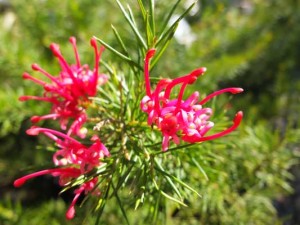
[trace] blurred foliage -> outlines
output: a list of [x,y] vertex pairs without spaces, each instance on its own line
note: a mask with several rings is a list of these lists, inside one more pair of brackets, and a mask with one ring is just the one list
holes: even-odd
[[[298,121],[300,97],[300,26],[300,6],[296,0],[210,1],[199,1],[200,8],[197,13],[186,17],[196,38],[190,46],[185,46],[174,40],[153,69],[153,74],[161,77],[182,75],[200,66],[205,66],[208,70],[207,74],[194,85],[203,95],[224,86],[242,86],[246,92],[237,98],[231,99],[230,111],[243,110],[246,118],[235,135],[182,150],[174,151],[174,155],[180,156],[185,163],[177,166],[181,172],[180,178],[201,193],[202,198],[193,197],[186,199],[187,209],[161,197],[161,204],[157,206],[161,214],[151,222],[158,224],[258,224],[281,224],[282,218],[278,218],[273,202],[293,191],[289,183],[294,179],[290,172],[291,165],[298,165],[300,131]],[[33,102],[20,103],[17,99],[19,95],[39,92],[38,87],[20,79],[24,71],[31,72],[30,65],[36,61],[46,70],[53,73],[57,72],[57,65],[48,48],[51,42],[59,43],[66,58],[74,59],[73,53],[67,39],[72,35],[77,37],[79,50],[84,61],[93,62],[90,46],[87,43],[91,36],[100,37],[112,46],[119,48],[110,25],[114,24],[131,52],[135,47],[134,36],[129,27],[124,25],[124,19],[115,1],[51,1],[33,0],[29,3],[21,0],[13,0],[4,5],[0,15],[0,83],[0,137],[1,141],[0,156],[0,224],[45,224],[67,224],[64,217],[69,198],[56,199],[55,180],[44,179],[33,182],[22,190],[15,190],[11,184],[23,168],[31,169],[28,165],[45,165],[46,160],[51,161],[49,152],[36,149],[38,139],[25,136],[25,131],[29,126],[28,117],[32,114],[43,114],[44,108]],[[110,202],[104,212],[102,220],[103,224],[125,224],[115,202]],[[146,208],[141,207],[134,211],[134,205],[127,216],[135,224],[145,224],[149,220]],[[77,218],[69,224],[91,224],[97,216],[82,207]],[[157,1],[156,21],[159,29],[169,7],[169,1]],[[137,23],[142,23],[142,17],[139,13],[137,1],[121,1],[129,3],[138,19]],[[113,62],[117,66],[118,60],[107,49],[104,54],[104,61]],[[172,159],[163,159],[162,166],[166,169],[175,167],[165,162]],[[182,0],[178,11],[183,12],[184,5]],[[122,195],[126,196],[130,190],[125,190]]]

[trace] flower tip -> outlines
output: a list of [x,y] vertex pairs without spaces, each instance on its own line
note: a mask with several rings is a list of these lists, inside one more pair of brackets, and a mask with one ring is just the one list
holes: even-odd
[[164,152],[168,151],[168,147],[162,147],[162,151]]
[[163,79],[158,82],[158,85],[162,87],[164,87],[172,82],[172,80],[168,78],[164,79]]
[[201,68],[196,69],[190,73],[190,76],[195,77],[193,76],[197,77],[205,73],[206,72],[206,68],[205,67],[201,67]]
[[201,74],[202,74],[206,72],[207,70],[207,68],[206,67],[202,67],[198,69],[200,75]]
[[99,137],[97,135],[93,135],[91,139],[90,140],[94,142],[96,141],[100,141]]
[[233,94],[237,94],[242,92],[245,90],[242,88],[232,88],[231,94],[232,93]]
[[28,128],[30,129],[26,130],[26,134],[34,136],[39,134],[39,130],[34,127],[31,127],[33,128]]
[[95,38],[93,38],[95,37],[91,38],[90,42],[91,46],[98,48],[97,47],[97,42]]
[[17,188],[20,187],[24,184],[26,180],[21,178],[16,180],[15,180],[13,185],[15,185],[13,186]]
[[28,97],[26,96],[21,96],[17,99],[20,101],[27,101],[28,99]]
[[52,43],[51,45],[50,43],[50,48],[54,55],[54,56],[58,57],[62,55],[61,54],[59,49],[59,45],[54,43]]
[[67,210],[66,214],[66,218],[69,220],[73,219],[75,215],[75,210],[74,206],[72,206]]
[[30,120],[31,120],[32,123],[37,123],[42,119],[38,116],[32,116]]
[[238,112],[237,112],[233,121],[234,121],[234,124],[239,125],[243,117],[243,113],[244,112],[240,111]]
[[76,38],[73,36],[72,35],[69,39],[69,42],[73,44],[76,44]]
[[35,63],[33,64],[31,65],[33,66],[31,66],[33,70],[38,71],[41,69],[39,65]]
[[152,58],[154,55],[156,51],[157,50],[153,48],[149,50],[148,51],[146,55],[146,58]]
[[24,72],[22,76],[23,79],[30,79],[31,77],[28,73]]

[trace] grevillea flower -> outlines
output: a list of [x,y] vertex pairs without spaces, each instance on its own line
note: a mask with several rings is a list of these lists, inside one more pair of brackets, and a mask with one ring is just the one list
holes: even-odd
[[[36,172],[22,177],[14,181],[14,186],[16,187],[20,187],[29,179],[44,175],[51,175],[55,177],[59,177],[59,183],[62,187],[67,185],[73,180],[77,178],[82,175],[81,170],[78,169],[73,167],[67,167],[65,168],[60,168],[48,169]],[[98,181],[97,177],[87,181],[80,185],[74,192],[75,195],[66,213],[66,219],[70,219],[74,218],[75,214],[75,205],[81,193],[87,194],[90,192],[97,195],[100,193],[96,188],[96,186]]]
[[[199,92],[194,92],[190,97],[183,101],[183,95],[187,85],[194,83],[198,77],[204,74],[207,68],[199,68],[184,76],[173,79],[163,79],[159,81],[155,89],[152,92],[149,75],[149,67],[150,59],[155,55],[155,49],[152,49],[147,52],[145,59],[144,72],[145,80],[146,94],[141,102],[141,109],[148,114],[148,124],[150,125],[155,124],[162,133],[163,135],[162,148],[164,152],[168,149],[170,140],[177,144],[182,140],[190,143],[201,142],[218,138],[231,132],[237,128],[242,120],[243,114],[241,111],[237,113],[233,121],[233,125],[225,130],[216,134],[205,136],[206,134],[215,124],[209,119],[214,111],[210,108],[206,108],[202,106],[212,98],[220,94],[227,92],[234,94],[240,93],[244,89],[235,87],[219,90],[209,95],[202,100],[199,101]],[[177,98],[172,99],[170,98],[172,90],[175,86],[180,86],[180,89]]]
[[[51,129],[38,127],[32,127],[26,131],[28,135],[37,135],[42,133],[54,141],[60,149],[53,155],[53,160],[55,165],[61,168],[48,169],[40,171],[27,175],[15,180],[14,185],[16,187],[20,187],[29,179],[39,176],[48,174],[59,178],[59,182],[60,186],[67,186],[71,181],[75,180],[81,176],[85,176],[93,169],[101,165],[101,159],[111,154],[96,135],[91,138],[93,143],[89,146],[84,145],[66,134]],[[95,177],[94,178],[86,181],[79,185],[79,187],[75,189],[74,193],[75,195],[68,210],[67,209],[66,215],[67,219],[72,219],[75,214],[75,205],[79,197],[83,192],[86,194],[90,192],[93,194],[100,194],[96,187],[99,178]]]
[[75,195],[72,202],[71,203],[66,213],[66,218],[69,219],[73,219],[75,215],[75,205],[79,197],[83,191],[86,195],[87,194],[92,191],[92,194],[99,195],[100,193],[99,191],[95,190],[98,180],[97,178],[93,178],[93,179],[82,184],[79,188],[75,189],[74,193]]
[[85,173],[90,171],[101,164],[100,160],[106,156],[110,155],[109,151],[95,134],[91,139],[93,142],[89,147],[84,145],[80,142],[73,138],[65,134],[58,131],[46,128],[36,127],[32,127],[26,131],[28,135],[37,135],[41,133],[47,136],[51,139],[55,141],[57,145],[60,149],[53,155],[53,161],[56,166],[77,165],[80,167],[81,173]]
[[83,124],[87,121],[87,117],[85,109],[89,103],[89,97],[95,96],[97,91],[97,85],[101,85],[107,82],[108,77],[104,74],[99,74],[99,63],[101,54],[104,49],[103,47],[98,48],[95,38],[91,39],[91,44],[95,52],[95,62],[94,69],[91,70],[87,64],[81,65],[81,64],[76,44],[76,39],[71,36],[70,41],[74,49],[76,64],[69,65],[61,53],[58,44],[53,43],[49,46],[54,55],[58,60],[61,67],[61,70],[58,76],[53,76],[36,64],[32,64],[32,69],[39,72],[48,78],[52,82],[48,83],[33,77],[27,73],[23,73],[23,78],[30,80],[44,87],[44,92],[43,96],[22,96],[18,99],[22,101],[31,100],[37,100],[51,103],[52,105],[51,113],[43,116],[34,116],[31,118],[32,122],[37,122],[46,119],[59,119],[61,127],[65,131],[67,128],[69,119],[74,120],[70,127],[68,135],[74,133],[81,137],[85,136],[81,129]]

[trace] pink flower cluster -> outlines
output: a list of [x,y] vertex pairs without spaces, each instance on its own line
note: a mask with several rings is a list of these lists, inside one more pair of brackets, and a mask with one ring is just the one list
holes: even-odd
[[45,82],[34,77],[27,73],[23,73],[23,78],[30,80],[44,87],[44,91],[43,96],[22,96],[18,99],[22,101],[33,100],[37,100],[51,103],[52,106],[50,114],[39,116],[32,116],[31,121],[35,123],[47,119],[59,119],[60,121],[61,129],[66,130],[69,119],[74,120],[68,131],[68,135],[75,134],[81,137],[85,135],[81,130],[82,126],[86,121],[87,117],[85,109],[89,102],[89,97],[95,97],[97,90],[97,85],[101,85],[106,83],[108,78],[105,74],[99,74],[99,63],[103,47],[98,48],[97,43],[95,39],[91,39],[91,44],[95,52],[95,62],[94,69],[90,70],[89,66],[85,64],[81,65],[75,38],[71,37],[69,40],[73,46],[76,60],[76,64],[69,65],[61,54],[58,44],[53,43],[49,46],[54,55],[58,60],[61,67],[61,70],[58,76],[54,76],[42,69],[39,65],[35,64],[32,65],[32,69],[41,73],[47,77],[52,82],[50,83]]
[[[194,83],[198,77],[204,74],[207,69],[203,67],[195,70],[187,75],[173,79],[163,79],[158,82],[156,87],[152,92],[151,87],[149,73],[149,67],[150,59],[155,55],[155,49],[152,49],[147,52],[145,60],[144,70],[146,93],[140,104],[142,110],[148,114],[148,124],[150,125],[155,124],[162,133],[163,137],[162,146],[163,151],[166,151],[169,147],[170,140],[177,144],[180,144],[180,139],[190,143],[201,142],[218,138],[231,132],[237,128],[242,120],[243,114],[241,111],[237,113],[233,121],[233,125],[225,130],[216,134],[205,136],[208,131],[214,126],[214,123],[209,120],[213,112],[212,108],[204,108],[203,105],[212,98],[222,93],[228,92],[235,94],[242,92],[244,89],[235,87],[219,90],[209,95],[205,98],[199,101],[199,92],[194,92],[190,97],[185,100],[183,100],[184,91],[188,85]],[[180,89],[177,98],[171,99],[171,92],[176,86],[180,86]]]
[[[22,74],[24,79],[28,79],[44,87],[44,92],[43,96],[21,96],[20,101],[33,100],[37,100],[47,102],[52,104],[51,113],[43,116],[33,116],[30,120],[34,123],[46,119],[59,119],[60,125],[62,130],[67,130],[66,134],[56,130],[34,126],[27,130],[27,135],[37,135],[41,133],[54,141],[58,149],[53,156],[53,162],[57,168],[43,170],[25,176],[15,180],[14,187],[20,187],[29,179],[39,176],[48,174],[59,178],[59,185],[64,186],[82,176],[86,178],[74,192],[75,196],[66,214],[67,219],[72,219],[75,214],[75,205],[81,193],[90,193],[97,194],[101,193],[97,189],[98,178],[89,178],[88,173],[101,165],[101,159],[110,155],[108,150],[96,135],[91,138],[92,144],[88,147],[70,136],[76,135],[81,138],[85,138],[85,133],[83,133],[81,128],[87,120],[86,109],[90,102],[89,97],[95,96],[97,91],[97,86],[106,83],[108,77],[103,74],[99,74],[99,64],[101,53],[103,50],[102,46],[98,49],[97,43],[95,39],[90,40],[95,52],[95,62],[94,69],[90,70],[88,65],[81,65],[76,45],[76,39],[71,36],[70,41],[74,49],[76,61],[76,65],[69,65],[62,55],[57,44],[51,44],[50,48],[56,58],[57,56],[61,69],[59,76],[53,76],[41,68],[36,64],[32,65],[33,70],[38,71],[50,79],[51,83],[47,83],[33,77],[27,73]],[[67,126],[70,119],[73,121],[69,128]]]

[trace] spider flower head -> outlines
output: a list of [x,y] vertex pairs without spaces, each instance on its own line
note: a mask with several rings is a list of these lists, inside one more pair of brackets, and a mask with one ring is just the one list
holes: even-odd
[[53,161],[56,166],[77,165],[80,169],[82,173],[90,172],[92,169],[101,165],[101,159],[105,157],[110,155],[109,151],[95,134],[91,139],[93,143],[89,146],[85,145],[73,138],[61,132],[51,129],[39,127],[32,127],[26,131],[28,135],[37,135],[42,133],[51,139],[55,142],[59,149],[59,150],[54,153],[53,157]]
[[59,119],[61,127],[65,131],[67,128],[69,119],[73,119],[73,123],[71,126],[70,133],[75,133],[79,136],[85,137],[81,130],[82,126],[85,122],[87,118],[85,110],[89,102],[89,97],[95,96],[97,91],[97,85],[102,85],[107,82],[108,78],[105,74],[99,74],[99,63],[101,55],[104,49],[103,47],[98,48],[95,38],[91,39],[91,44],[94,49],[95,55],[95,61],[94,68],[91,70],[87,64],[82,65],[78,54],[75,37],[70,37],[70,42],[72,45],[74,50],[76,63],[69,65],[61,53],[58,44],[53,43],[49,46],[53,54],[58,60],[61,70],[57,76],[54,76],[42,69],[39,65],[35,64],[32,65],[32,69],[39,72],[48,78],[51,81],[48,83],[36,78],[27,73],[23,73],[23,78],[30,80],[44,87],[44,92],[42,96],[22,96],[18,99],[22,101],[31,100],[37,100],[51,103],[52,106],[50,114],[39,116],[33,116],[31,120],[35,122],[46,119]]
[[[210,119],[213,112],[212,108],[204,107],[204,104],[212,98],[220,94],[227,92],[234,94],[240,93],[244,89],[233,87],[220,90],[213,93],[201,100],[199,100],[199,92],[194,92],[190,97],[185,100],[183,100],[184,91],[189,84],[193,84],[197,79],[197,78],[205,73],[206,69],[205,67],[199,68],[184,76],[173,79],[163,79],[158,82],[154,90],[151,90],[151,87],[149,73],[149,66],[150,60],[154,55],[156,49],[150,49],[147,53],[145,59],[144,70],[146,93],[140,104],[142,110],[148,114],[148,124],[151,125],[155,124],[162,133],[163,137],[162,146],[163,152],[168,149],[170,140],[177,144],[182,140],[190,143],[201,142],[218,138],[230,133],[238,127],[243,117],[243,112],[239,111],[234,118],[232,126],[221,132],[212,135],[206,136],[206,133],[215,125]],[[179,85],[180,89],[176,98],[171,98],[171,91]]]
[[[91,140],[93,143],[89,146],[84,145],[80,142],[65,134],[58,131],[46,128],[36,127],[32,127],[26,131],[28,135],[37,135],[41,133],[53,140],[59,148],[53,156],[54,165],[58,168],[47,169],[35,172],[24,176],[14,181],[14,187],[21,187],[27,180],[44,175],[51,175],[59,178],[59,185],[63,187],[70,185],[72,181],[87,177],[92,170],[102,165],[101,159],[110,156],[110,153],[97,136],[93,136]],[[66,213],[66,219],[72,219],[75,215],[75,205],[79,197],[82,193],[86,194],[90,193],[94,194],[98,194],[101,192],[97,189],[98,177],[93,177],[95,178],[83,180],[74,191],[74,198]]]
[[[27,180],[40,176],[45,175],[51,175],[54,177],[58,177],[60,186],[64,187],[70,184],[71,181],[80,177],[82,174],[80,170],[74,167],[65,167],[63,168],[59,168],[47,169],[35,172],[31,174],[26,175],[14,181],[14,186],[16,187],[20,187],[25,184]],[[66,213],[66,218],[70,220],[74,218],[75,214],[75,205],[79,198],[82,193],[86,194],[91,193],[96,195],[100,193],[96,188],[97,186],[98,178],[93,178],[93,179],[83,182],[79,187],[74,190],[74,194],[75,194],[71,203]]]

